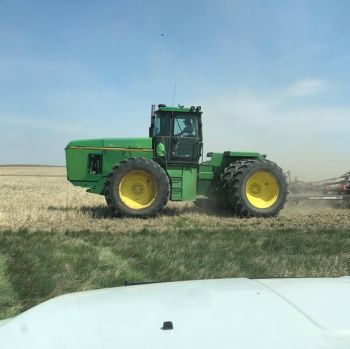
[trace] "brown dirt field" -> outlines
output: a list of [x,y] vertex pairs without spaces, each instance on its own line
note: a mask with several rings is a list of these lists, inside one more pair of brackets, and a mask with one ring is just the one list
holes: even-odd
[[25,168],[17,167],[1,167],[0,172],[0,231],[9,230],[27,229],[31,231],[83,231],[87,230],[92,231],[127,232],[145,229],[162,232],[170,229],[175,230],[199,228],[206,230],[218,230],[224,228],[234,229],[238,228],[252,230],[269,229],[273,230],[282,229],[316,230],[320,228],[331,228],[350,229],[350,211],[346,209],[338,209],[329,207],[313,206],[306,204],[291,204],[286,207],[277,218],[265,219],[242,219],[225,215],[209,209],[199,209],[191,203],[170,203],[164,212],[156,218],[146,219],[115,218],[110,216],[103,197],[87,193],[82,188],[74,187],[65,179],[65,168],[46,167],[48,168],[36,167]]

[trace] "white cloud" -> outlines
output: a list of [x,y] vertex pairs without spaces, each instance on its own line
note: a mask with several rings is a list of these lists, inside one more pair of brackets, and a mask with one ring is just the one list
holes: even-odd
[[108,128],[104,126],[99,126],[99,124],[94,125],[93,131],[85,124],[80,123],[73,120],[62,119],[61,121],[57,121],[57,117],[55,120],[50,120],[50,118],[32,117],[13,115],[6,116],[0,115],[0,128],[6,130],[6,126],[14,126],[18,128],[18,130],[27,130],[27,135],[32,135],[32,130],[40,130],[53,132],[59,135],[66,137],[71,137],[75,138],[80,137],[86,137],[87,134],[91,136],[95,134],[103,135],[108,132]]
[[[346,157],[350,150],[350,144],[347,140],[347,136],[350,132],[350,106],[332,105],[320,106],[317,102],[299,103],[299,99],[288,97],[278,89],[267,93],[259,93],[253,90],[245,89],[228,93],[224,96],[208,98],[207,106],[203,107],[204,113],[203,119],[205,152],[232,150],[256,151],[268,154],[269,158],[277,162],[286,170],[290,169],[298,177],[310,180],[339,175],[350,169],[350,157],[348,162]],[[287,86],[284,91],[289,90]]]
[[286,89],[286,96],[302,97],[314,95],[318,94],[324,91],[327,85],[325,81],[320,79],[303,79],[296,82]]
[[58,122],[37,118],[18,116],[11,115],[11,116],[0,116],[0,124],[6,125],[17,126],[21,128],[27,128],[44,129],[61,133],[67,134],[71,133],[74,129],[78,130],[77,126],[75,127],[70,125],[66,125],[62,122]]

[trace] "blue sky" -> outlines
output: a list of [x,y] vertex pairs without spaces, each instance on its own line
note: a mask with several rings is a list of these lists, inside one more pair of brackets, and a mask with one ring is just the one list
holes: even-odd
[[202,105],[204,116],[205,151],[242,150],[255,150],[267,153],[285,169],[305,178],[339,175],[350,169],[350,84],[350,26],[348,18],[350,1],[287,1],[190,1],[34,1],[0,0],[0,140],[0,163],[33,163],[64,164],[64,147],[70,139],[112,137],[142,136],[147,134],[151,104],[172,103],[174,83],[176,87],[175,104]]

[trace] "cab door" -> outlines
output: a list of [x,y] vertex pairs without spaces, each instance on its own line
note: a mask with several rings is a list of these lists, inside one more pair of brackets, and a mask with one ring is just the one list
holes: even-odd
[[168,160],[172,162],[185,163],[198,163],[201,153],[201,138],[199,132],[199,128],[198,115],[194,114],[180,114],[174,113],[171,118],[171,124],[170,145],[169,143],[170,152]]

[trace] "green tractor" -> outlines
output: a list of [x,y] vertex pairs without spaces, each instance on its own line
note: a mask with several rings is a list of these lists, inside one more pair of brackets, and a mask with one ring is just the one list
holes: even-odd
[[216,203],[223,209],[227,209],[235,215],[242,217],[267,217],[276,216],[283,207],[287,196],[287,182],[282,170],[274,163],[266,159],[265,155],[253,152],[238,152],[226,151],[222,153],[211,152],[206,155],[211,160],[199,162],[203,153],[202,120],[201,107],[170,107],[160,103],[157,110],[152,105],[151,122],[148,138],[95,139],[72,141],[66,146],[67,178],[74,185],[88,188],[88,192],[104,195],[107,203],[116,216],[143,217],[154,216],[164,208],[168,201],[196,201],[204,198]]

